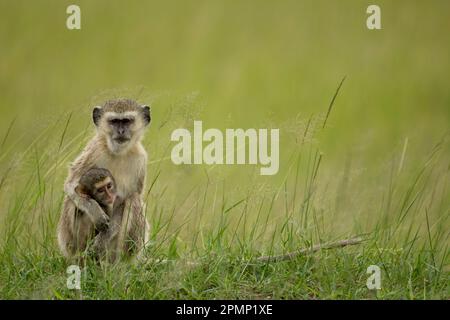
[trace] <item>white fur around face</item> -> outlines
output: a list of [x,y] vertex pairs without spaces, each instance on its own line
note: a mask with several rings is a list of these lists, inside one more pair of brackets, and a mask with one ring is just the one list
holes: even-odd
[[104,117],[107,119],[112,119],[112,118],[116,119],[135,118],[137,117],[138,113],[135,111],[128,111],[120,113],[108,111],[109,112],[105,112]]
[[115,180],[117,189],[117,195],[122,198],[126,198],[136,191],[137,193],[138,180],[145,165],[145,154],[135,156],[137,154],[120,156],[104,154],[98,158],[95,165],[99,167],[108,169],[111,173]]

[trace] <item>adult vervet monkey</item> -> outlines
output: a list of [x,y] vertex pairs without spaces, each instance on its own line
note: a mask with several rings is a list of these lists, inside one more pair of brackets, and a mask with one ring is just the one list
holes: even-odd
[[81,176],[92,167],[104,168],[110,171],[116,182],[116,191],[119,198],[123,200],[124,209],[117,244],[117,250],[119,254],[131,256],[142,252],[145,244],[148,242],[149,226],[144,214],[142,199],[142,194],[145,182],[147,163],[147,154],[141,142],[145,129],[151,121],[149,106],[139,105],[136,101],[128,99],[109,100],[101,107],[94,107],[93,112],[93,121],[96,127],[96,135],[90,140],[85,148],[72,164],[69,169],[69,173],[64,186],[65,196],[62,212],[58,226],[58,244],[63,255],[70,259],[86,249],[90,232],[94,229],[101,231],[107,229],[110,217],[106,214],[95,200],[84,197],[76,191]]

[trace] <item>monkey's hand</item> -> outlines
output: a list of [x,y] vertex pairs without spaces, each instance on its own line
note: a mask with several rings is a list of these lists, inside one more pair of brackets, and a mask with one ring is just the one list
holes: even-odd
[[76,204],[74,205],[88,215],[91,221],[94,225],[96,229],[100,231],[105,230],[108,228],[109,221],[109,217],[103,210],[97,202],[93,199],[80,196],[76,191],[76,184],[70,184],[67,186],[65,186],[65,191],[69,198]]
[[108,230],[109,226],[109,219],[110,219],[108,215],[104,213],[102,209],[100,208],[98,209],[102,212],[101,215],[92,215],[91,218],[92,222],[94,225],[96,230],[100,231],[100,232]]
[[88,215],[94,226],[96,230],[100,231],[107,230],[109,226],[109,222],[110,218],[109,217],[103,210],[95,200],[91,199],[84,199],[81,202],[83,206],[83,207],[80,208]]

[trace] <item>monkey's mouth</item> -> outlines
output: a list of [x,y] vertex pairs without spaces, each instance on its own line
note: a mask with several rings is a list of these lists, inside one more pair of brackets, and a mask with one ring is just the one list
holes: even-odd
[[119,144],[123,144],[129,141],[131,139],[124,137],[118,137],[114,139],[115,142]]

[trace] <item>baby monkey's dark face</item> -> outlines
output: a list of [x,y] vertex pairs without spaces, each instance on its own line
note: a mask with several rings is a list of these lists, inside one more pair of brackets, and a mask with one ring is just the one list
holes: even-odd
[[95,199],[99,204],[106,205],[111,205],[114,203],[116,196],[114,183],[110,177],[106,177],[105,179],[96,183],[95,183],[94,187],[92,191],[91,197]]
[[116,187],[114,179],[110,172],[108,170],[100,168],[92,168],[85,173],[81,178],[79,183],[78,190],[81,195],[87,196],[93,199],[98,202],[100,206],[107,207],[112,207],[116,198]]

